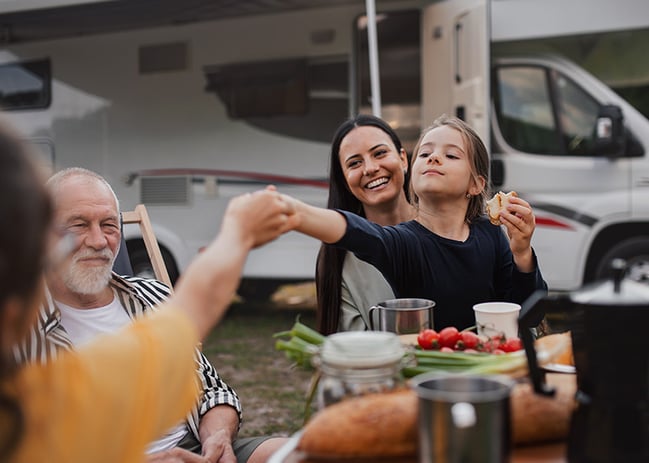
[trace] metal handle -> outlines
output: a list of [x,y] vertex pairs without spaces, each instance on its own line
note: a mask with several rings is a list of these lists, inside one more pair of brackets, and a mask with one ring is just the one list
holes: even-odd
[[370,324],[370,329],[373,331],[377,330],[376,329],[374,326],[374,322],[373,313],[374,311],[379,309],[379,307],[377,306],[371,306],[368,313]]

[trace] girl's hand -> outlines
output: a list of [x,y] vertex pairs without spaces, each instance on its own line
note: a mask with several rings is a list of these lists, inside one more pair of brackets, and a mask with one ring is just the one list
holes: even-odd
[[512,197],[506,210],[501,212],[500,217],[501,222],[505,225],[509,239],[514,261],[521,272],[530,272],[534,270],[534,264],[531,246],[531,240],[535,227],[535,217],[532,209],[529,203],[519,197]]
[[294,228],[296,224],[295,209],[292,201],[285,201],[285,197],[273,188],[266,189],[241,195],[232,199],[228,205],[223,223],[228,222],[232,227],[236,227],[242,239],[255,248],[275,239],[280,235]]

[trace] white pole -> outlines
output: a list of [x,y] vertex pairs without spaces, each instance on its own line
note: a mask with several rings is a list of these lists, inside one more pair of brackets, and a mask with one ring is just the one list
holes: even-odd
[[375,4],[374,0],[366,0],[366,8],[368,43],[369,64],[372,112],[376,117],[381,117],[381,99],[379,75],[379,68],[378,49],[376,25],[376,17]]

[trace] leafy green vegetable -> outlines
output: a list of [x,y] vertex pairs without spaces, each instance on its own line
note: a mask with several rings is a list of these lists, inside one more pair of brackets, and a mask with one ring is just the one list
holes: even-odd
[[[403,376],[407,378],[433,371],[478,374],[517,374],[524,373],[527,366],[527,362],[524,351],[520,351],[498,355],[486,353],[443,352],[434,350],[424,350],[413,347],[406,355],[403,363],[402,372]],[[313,368],[311,360],[325,340],[325,336],[303,324],[297,319],[291,330],[274,334],[277,350],[284,351],[287,357],[303,368]]]

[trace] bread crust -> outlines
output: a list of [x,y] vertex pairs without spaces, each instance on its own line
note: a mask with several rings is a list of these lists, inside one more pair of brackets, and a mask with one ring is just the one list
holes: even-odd
[[414,456],[417,451],[417,397],[413,390],[406,389],[394,392],[370,394],[345,400],[329,406],[318,412],[306,425],[296,448],[313,457],[381,457]]
[[576,374],[553,374],[547,373],[545,382],[555,387],[557,392],[551,397],[543,396],[535,393],[529,382],[517,384],[512,390],[511,401],[512,429],[512,442],[517,445],[523,445],[562,440],[568,436],[571,416],[575,406],[576,380]]
[[487,214],[491,223],[495,225],[501,225],[500,214],[508,206],[510,197],[517,197],[517,194],[514,190],[507,193],[500,191],[491,198],[491,199],[486,202],[486,206]]
[[572,340],[570,331],[551,334],[540,337],[535,340],[535,348],[537,352],[542,350],[547,352],[552,356],[547,360],[551,363],[574,366],[574,360],[572,346]]
[[[297,450],[315,459],[348,458],[365,459],[369,458],[415,456],[418,444],[418,400],[414,390],[406,389],[396,392],[371,394],[342,401],[319,411],[304,428],[297,445]],[[511,391],[511,421],[512,441],[516,446],[560,440],[567,438],[572,411],[575,405],[576,375],[547,373],[546,382],[558,390],[553,398],[536,394],[528,380],[517,383]]]

